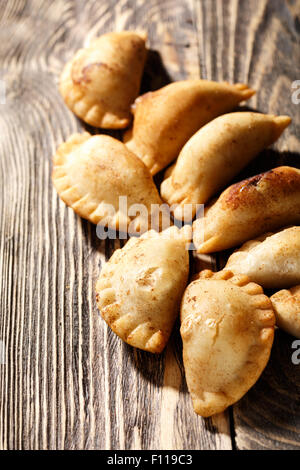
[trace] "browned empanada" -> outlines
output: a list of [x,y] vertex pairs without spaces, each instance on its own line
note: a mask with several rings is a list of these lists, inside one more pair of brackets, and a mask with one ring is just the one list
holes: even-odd
[[287,116],[276,116],[250,112],[236,112],[222,115],[213,120],[200,129],[185,145],[181,151],[174,167],[166,172],[166,176],[161,186],[161,197],[170,205],[174,205],[174,216],[178,219],[182,219],[184,212],[184,207],[187,203],[192,205],[191,217],[195,217],[197,204],[204,204],[214,195],[223,188],[262,150],[276,141],[292,120]]
[[172,83],[156,91],[147,93],[136,100],[133,109],[134,117],[133,128],[125,133],[124,140],[129,149],[141,158],[150,170],[151,174],[155,174],[166,166],[177,157],[182,147],[193,134],[202,126],[217,116],[231,110],[238,105],[241,101],[248,100],[255,92],[246,85],[242,84],[233,84],[203,80],[186,80]]
[[[77,213],[82,217],[93,223],[103,225],[115,230],[128,231],[134,233],[141,233],[156,226],[151,225],[151,216],[154,221],[157,208],[163,204],[148,169],[140,159],[128,150],[123,143],[107,135],[98,135],[92,136],[87,133],[82,134],[75,134],[59,147],[54,157],[53,183],[61,199]],[[126,206],[121,204],[120,197],[126,197]],[[156,227],[159,229],[159,220]]]
[[242,181],[227,188],[216,201],[211,203],[205,210],[204,217],[196,219],[193,225],[194,243],[198,253],[208,253],[222,250],[233,247],[266,232],[274,230],[286,225],[296,224],[300,222],[300,170],[292,167],[282,166]]
[[125,31],[105,34],[91,42],[90,46],[79,50],[71,61],[67,63],[62,73],[60,81],[60,91],[67,105],[76,115],[87,123],[97,127],[118,129],[127,127],[131,120],[130,106],[138,95],[146,56],[145,40],[147,36],[131,31]]
[[255,384],[268,362],[273,341],[275,318],[271,302],[263,293],[262,288],[248,279],[245,275],[234,275],[229,271],[223,271],[216,273],[209,271],[203,271],[196,280],[187,287],[183,297],[181,308],[181,334],[183,342],[183,357],[187,383],[192,399],[195,412],[204,417],[210,416],[223,411],[238,400]]

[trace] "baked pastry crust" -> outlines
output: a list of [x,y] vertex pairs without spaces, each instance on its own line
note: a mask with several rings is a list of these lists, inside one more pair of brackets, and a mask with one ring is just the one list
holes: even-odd
[[216,273],[207,270],[200,273],[199,278],[189,285],[184,294],[181,307],[181,334],[183,342],[183,357],[187,383],[192,400],[195,412],[203,417],[207,417],[223,411],[238,400],[255,384],[268,362],[273,341],[275,317],[270,300],[264,295],[261,287],[250,281],[248,277],[243,275],[234,275],[229,271],[223,271]]
[[196,204],[204,204],[215,194],[229,183],[235,175],[239,173],[259,152],[276,141],[292,120],[287,116],[276,116],[250,112],[236,112],[223,115],[218,117],[201,128],[185,145],[181,151],[175,165],[168,172],[161,186],[161,196],[169,205],[178,204],[173,215],[178,219],[182,219],[184,204],[193,204],[192,218],[196,213]]
[[270,297],[272,303],[276,317],[276,323],[279,327],[295,337],[300,338],[300,285],[297,285],[288,290],[286,289],[281,290]]
[[194,243],[198,253],[208,253],[222,250],[236,246],[263,233],[277,229],[283,226],[300,223],[300,170],[292,167],[282,166],[269,171],[244,180],[227,188],[216,201],[206,207],[203,218],[196,219],[193,224]]
[[187,141],[198,129],[217,116],[231,110],[242,101],[247,100],[256,92],[243,84],[232,85],[228,83],[203,80],[186,80],[172,83],[156,91],[147,93],[137,98],[133,107],[134,119],[133,128],[125,133],[124,140],[129,149],[141,158],[149,169],[151,174],[155,174],[166,166],[177,157],[182,147]]
[[[156,205],[163,204],[156,187],[148,170],[141,160],[129,151],[123,143],[107,135],[98,135],[92,136],[87,133],[73,135],[59,147],[54,157],[54,164],[52,177],[54,185],[61,199],[79,215],[95,224],[99,223],[113,229],[125,231],[130,227],[133,233],[141,233],[149,229]],[[143,204],[145,211],[135,213],[131,216],[129,210],[134,204]],[[127,209],[120,206],[119,196],[127,196]],[[108,204],[112,206],[115,211],[110,212]]]
[[300,283],[300,226],[292,226],[294,227],[285,228],[275,233],[268,233],[253,240],[247,242],[230,256],[224,269],[228,269],[236,274],[247,274],[251,280],[266,288],[280,288],[289,287]]
[[184,228],[180,230],[174,226],[160,233],[153,231],[147,232],[139,238],[131,238],[123,248],[116,251],[102,269],[96,286],[97,304],[103,318],[114,332],[130,345],[154,353],[160,353],[164,348],[170,335],[175,320],[179,312],[180,300],[187,282],[189,267],[189,254],[186,246],[191,238],[191,230]]
[[126,127],[130,124],[131,118],[130,106],[138,95],[146,56],[146,50],[145,45],[146,35],[132,31],[125,31],[105,34],[91,42],[89,46],[78,51],[72,60],[67,63],[62,73],[60,81],[60,92],[66,104],[76,115],[87,123],[97,127],[117,129]]

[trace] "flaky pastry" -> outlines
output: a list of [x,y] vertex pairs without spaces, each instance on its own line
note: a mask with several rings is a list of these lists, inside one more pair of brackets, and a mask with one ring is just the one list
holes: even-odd
[[279,327],[295,337],[300,338],[300,285],[297,285],[288,290],[286,289],[281,290],[270,297],[274,310],[276,317],[276,323]]
[[193,225],[194,243],[198,253],[208,253],[222,250],[236,246],[263,233],[277,229],[283,226],[300,223],[300,170],[292,167],[282,166],[242,181],[227,188],[216,201],[207,206],[204,213],[204,217],[196,219]]
[[178,204],[173,213],[176,218],[181,219],[184,205],[189,204],[194,205],[190,216],[194,217],[196,213],[196,204],[204,204],[230,181],[237,174],[262,150],[276,141],[292,120],[287,116],[276,116],[250,112],[236,112],[223,115],[218,117],[201,128],[185,145],[181,151],[175,165],[168,171],[161,187],[161,196],[169,205]]
[[253,240],[247,242],[230,256],[224,269],[228,269],[236,274],[247,274],[251,280],[266,288],[279,288],[290,287],[300,283],[300,226],[294,226],[280,230],[276,233],[268,233]]
[[166,166],[177,157],[182,147],[187,141],[198,129],[217,116],[231,110],[238,105],[241,101],[248,100],[255,92],[246,85],[242,84],[233,85],[225,82],[218,82],[203,80],[186,80],[172,83],[156,91],[147,93],[137,99],[133,107],[134,119],[133,128],[125,133],[124,140],[129,149],[141,158],[150,170],[151,174],[155,174]]
[[189,285],[184,294],[181,307],[181,334],[183,342],[183,357],[187,383],[195,411],[204,418],[223,411],[238,400],[255,384],[268,362],[273,341],[275,317],[270,300],[264,295],[261,287],[250,281],[248,277],[243,275],[235,275],[227,270],[216,273],[207,270],[200,273],[199,278]]
[[191,233],[188,227],[180,230],[174,226],[160,233],[153,231],[147,232],[139,238],[131,238],[123,248],[115,252],[103,268],[96,286],[97,304],[102,316],[114,332],[130,345],[150,352],[157,353],[161,352],[166,345],[179,309],[181,297],[187,282],[189,267],[189,256],[187,245],[191,238]]
[[[99,223],[113,229],[135,233],[142,233],[150,228],[151,220],[156,208],[163,204],[148,169],[140,159],[128,150],[123,143],[107,135],[98,135],[92,136],[86,132],[82,134],[75,134],[59,147],[54,157],[53,183],[61,199],[79,215],[95,224]],[[126,198],[124,205],[119,197]]]
[[89,46],[78,51],[72,60],[67,63],[62,73],[60,81],[60,91],[65,102],[73,112],[87,123],[97,127],[118,129],[127,127],[131,120],[130,107],[139,93],[141,79],[146,57],[146,51],[145,44],[146,36],[132,31],[125,31],[105,34],[91,42]]

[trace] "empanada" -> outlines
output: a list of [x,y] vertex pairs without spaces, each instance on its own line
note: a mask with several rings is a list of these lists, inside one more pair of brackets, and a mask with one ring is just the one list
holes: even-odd
[[193,224],[194,243],[198,253],[208,253],[233,247],[266,232],[271,231],[283,226],[300,223],[300,170],[292,167],[282,166],[242,181],[227,188],[216,201],[211,203],[205,210],[203,218],[198,218]]
[[255,92],[246,85],[240,84],[232,85],[224,82],[220,83],[204,80],[186,80],[172,83],[154,92],[147,93],[138,98],[133,106],[134,120],[132,129],[125,133],[124,140],[128,148],[141,158],[150,170],[151,174],[155,174],[166,166],[177,157],[182,147],[197,130],[212,119],[221,114],[229,111],[238,105],[241,101],[248,100]]
[[[157,208],[162,202],[148,169],[140,159],[128,150],[123,143],[107,135],[98,135],[92,136],[86,132],[82,134],[75,134],[59,147],[54,157],[53,183],[61,199],[77,213],[82,217],[93,223],[104,225],[112,229],[141,233],[150,228],[150,218],[154,215]],[[120,197],[127,198],[125,202],[121,201]],[[141,208],[135,205],[143,204]]]
[[230,256],[224,269],[228,269],[236,274],[247,274],[251,280],[266,288],[279,288],[290,287],[300,283],[300,226],[295,226],[280,230],[276,233],[268,233],[256,239],[247,242]]
[[188,388],[191,395],[195,412],[204,417],[210,416],[223,411],[238,400],[255,384],[268,362],[273,341],[275,318],[270,299],[264,295],[261,287],[250,281],[248,277],[243,275],[234,276],[230,271],[223,271],[216,273],[209,271],[203,271],[197,280],[191,283],[187,288],[184,294],[181,307],[181,334],[183,342],[183,358]]
[[189,267],[189,256],[187,245],[191,238],[191,231],[189,226],[180,230],[174,226],[160,233],[153,231],[147,232],[139,238],[131,238],[121,250],[117,250],[103,268],[96,286],[97,298],[97,304],[102,316],[114,332],[130,345],[150,352],[157,353],[161,352],[166,345],[179,309],[181,298],[187,282]]
[[300,284],[288,290],[281,290],[276,293],[270,298],[273,306],[276,318],[276,323],[279,327],[295,337],[300,338]]
[[87,123],[97,127],[118,129],[127,127],[131,120],[130,107],[139,93],[141,79],[146,58],[145,35],[130,31],[125,31],[105,34],[91,42],[87,48],[80,49],[71,61],[67,63],[62,73],[60,81],[60,91],[66,104],[76,115]]
[[262,150],[276,141],[291,121],[290,117],[267,115],[250,112],[236,112],[223,115],[218,117],[201,128],[185,145],[179,155],[177,162],[161,185],[161,196],[169,205],[178,204],[174,212],[175,218],[182,219],[184,204],[193,204],[192,218],[196,213],[196,204],[204,204],[221,189],[237,174]]

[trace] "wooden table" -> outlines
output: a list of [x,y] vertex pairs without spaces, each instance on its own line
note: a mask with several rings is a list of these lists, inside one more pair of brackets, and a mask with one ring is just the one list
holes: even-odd
[[[299,448],[300,418],[300,367],[291,363],[293,338],[277,330],[271,360],[260,380],[239,403],[223,414],[204,420],[194,414],[184,378],[178,324],[166,352],[157,356],[133,349],[116,337],[99,317],[95,302],[94,285],[101,266],[119,244],[97,240],[95,227],[78,217],[59,200],[51,184],[51,157],[57,146],[73,132],[83,129],[82,123],[65,107],[57,89],[58,77],[64,63],[88,40],[106,31],[138,28],[148,30],[151,51],[142,89],[154,89],[171,80],[199,77],[248,83],[258,91],[248,106],[262,111],[293,116],[293,122],[276,146],[276,150],[264,152],[247,170],[246,175],[284,163],[300,166],[300,104],[292,104],[292,82],[300,78],[300,0],[294,0],[189,0],[98,0],[0,0],[0,77],[6,86],[6,103],[0,105],[1,186],[0,251],[1,281],[0,340],[4,343],[6,364],[0,365],[0,448],[7,449],[290,449]],[[215,267],[221,267],[222,258],[208,260]]]

